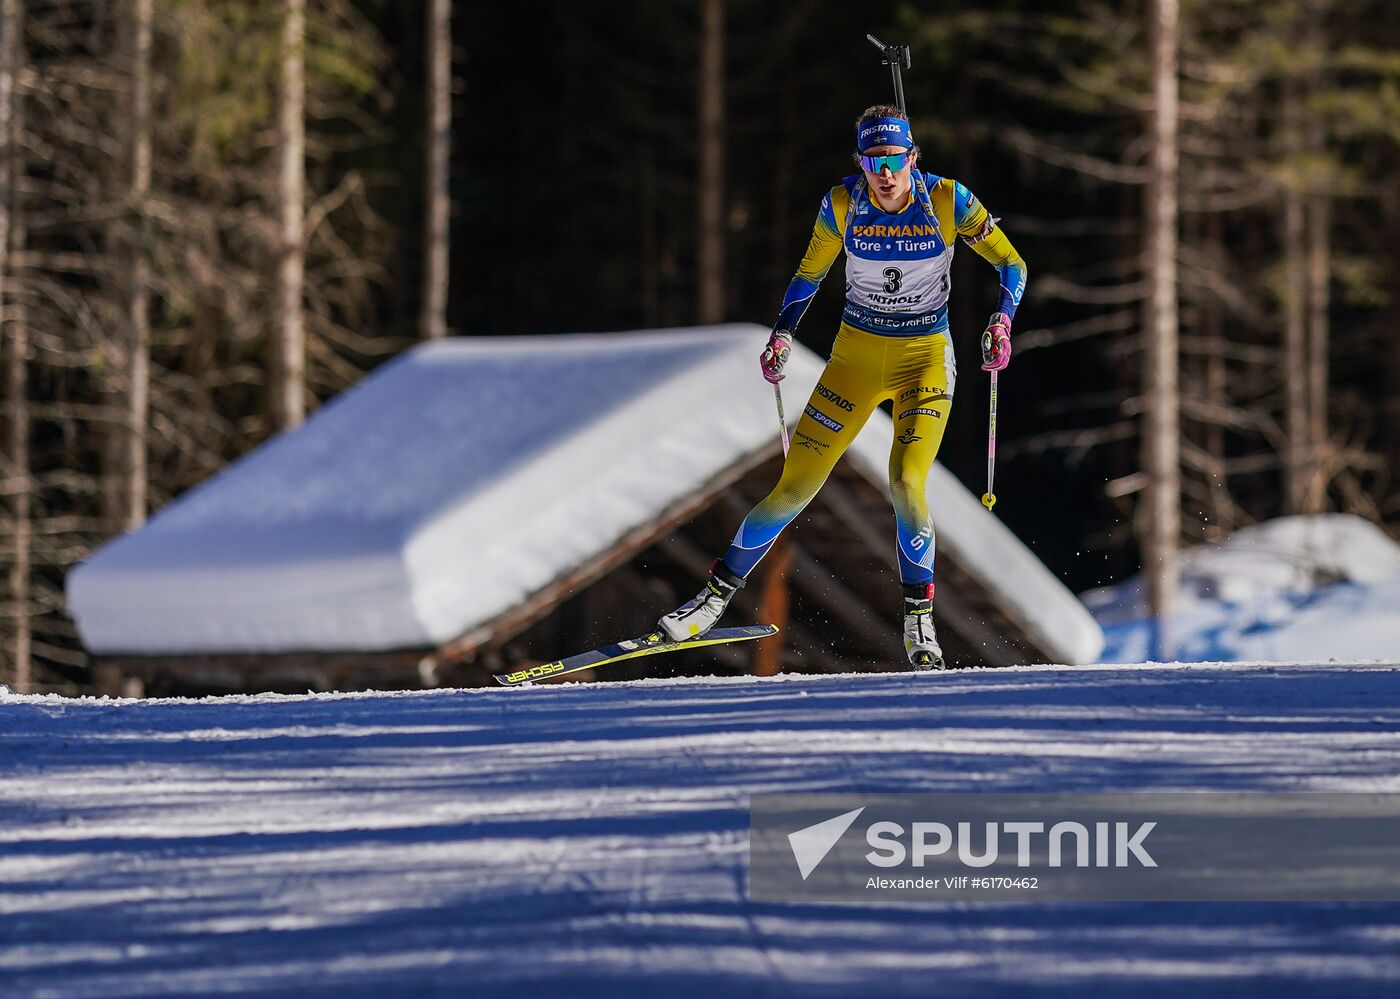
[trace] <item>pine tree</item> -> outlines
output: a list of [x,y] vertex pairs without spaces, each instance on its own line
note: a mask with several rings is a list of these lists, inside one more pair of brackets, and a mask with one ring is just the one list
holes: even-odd
[[724,96],[724,0],[701,0],[700,69],[698,84],[698,254],[698,290],[697,319],[702,324],[720,323],[725,315],[724,142],[725,101]]
[[425,340],[447,336],[447,322],[451,201],[449,187],[452,110],[452,73],[451,0],[429,0],[427,7],[427,43],[428,49],[427,124],[424,231],[425,261],[420,312],[420,334]]
[[305,124],[305,0],[283,0],[278,107],[278,142],[279,178],[276,201],[279,226],[278,264],[275,306],[273,346],[269,388],[274,422],[280,430],[298,425],[305,415],[305,339],[303,313],[304,258]]
[[[1153,87],[1149,134],[1151,139],[1144,264],[1148,277],[1144,387],[1146,424],[1143,434],[1143,467],[1148,477],[1146,523],[1143,529],[1149,610],[1163,628],[1173,605],[1179,576],[1177,551],[1181,536],[1178,371],[1177,245],[1178,219],[1178,80],[1179,10],[1177,0],[1153,0],[1149,7]],[[1164,635],[1155,651],[1162,659],[1171,656],[1171,641]]]
[[14,216],[20,205],[16,182],[23,172],[16,140],[16,78],[20,68],[21,39],[25,14],[23,0],[0,0],[0,331],[3,349],[6,427],[3,478],[11,518],[6,595],[11,634],[7,636],[11,662],[6,678],[19,693],[29,692],[31,680],[30,580],[31,488],[29,441],[30,423],[27,371],[29,352],[28,332],[17,304],[14,251],[22,242]]

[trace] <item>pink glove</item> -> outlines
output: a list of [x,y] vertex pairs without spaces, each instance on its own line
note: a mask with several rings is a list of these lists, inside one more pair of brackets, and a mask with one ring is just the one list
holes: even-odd
[[1004,313],[998,312],[991,316],[981,341],[982,361],[982,371],[1002,371],[1008,366],[1012,352],[1010,336],[1011,319]]
[[791,332],[784,330],[774,330],[770,337],[768,344],[760,356],[760,361],[763,377],[773,385],[782,381],[784,377],[783,370],[790,354],[791,344]]

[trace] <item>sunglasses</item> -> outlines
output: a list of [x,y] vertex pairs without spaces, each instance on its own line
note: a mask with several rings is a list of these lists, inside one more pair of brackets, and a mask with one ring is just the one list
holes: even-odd
[[883,168],[888,167],[892,173],[898,173],[909,165],[911,152],[905,152],[896,154],[872,156],[863,155],[859,156],[860,165],[865,170],[873,174],[879,174]]

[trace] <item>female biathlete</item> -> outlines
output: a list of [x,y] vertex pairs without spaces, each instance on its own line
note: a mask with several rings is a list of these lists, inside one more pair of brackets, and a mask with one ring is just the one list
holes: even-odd
[[1004,370],[1011,356],[1010,326],[1025,285],[1027,267],[979,200],[960,182],[916,170],[918,154],[906,115],[894,106],[876,106],[865,111],[856,124],[856,156],[863,173],[847,177],[824,197],[806,254],[787,290],[777,323],[760,358],[765,379],[781,382],[795,328],[841,249],[846,251],[846,305],[829,361],[795,429],[777,487],[745,517],[724,557],[715,563],[705,588],[693,599],[660,619],[659,627],[677,641],[706,634],[785,527],[808,505],[877,405],[893,401],[894,434],[889,469],[897,529],[897,556],[903,591],[905,649],[914,669],[944,668],[932,620],[934,537],[924,491],[949,415],[957,370],[946,310],[956,235],[1001,272],[1000,300],[982,338],[983,371]]

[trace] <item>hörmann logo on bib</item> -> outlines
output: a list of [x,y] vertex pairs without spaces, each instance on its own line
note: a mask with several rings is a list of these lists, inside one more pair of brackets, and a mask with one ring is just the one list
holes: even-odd
[[935,227],[923,224],[906,224],[904,225],[858,225],[853,227],[852,231],[855,236],[872,238],[930,236],[938,235],[938,231]]

